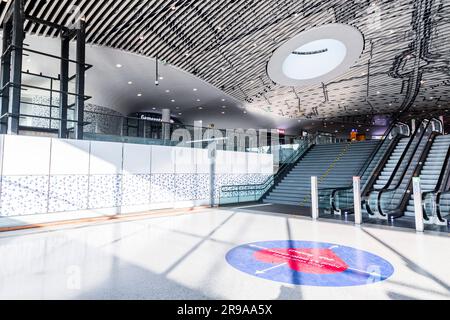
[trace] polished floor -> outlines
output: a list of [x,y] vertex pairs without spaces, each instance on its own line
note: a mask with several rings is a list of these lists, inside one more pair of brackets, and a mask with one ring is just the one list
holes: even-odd
[[[353,299],[450,299],[450,237],[432,234],[417,234],[410,230],[394,230],[370,226],[356,227],[350,224],[334,223],[326,220],[314,222],[307,218],[234,208],[206,209],[191,213],[126,221],[94,223],[0,233],[0,299]],[[394,273],[385,281],[350,287],[330,287],[295,285],[264,279],[238,270],[227,262],[226,255],[232,249],[243,244],[274,240],[294,240],[333,243],[370,252],[388,261],[394,268]]]

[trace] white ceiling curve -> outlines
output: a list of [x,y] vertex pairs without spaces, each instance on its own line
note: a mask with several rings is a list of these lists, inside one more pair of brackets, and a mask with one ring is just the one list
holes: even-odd
[[[450,104],[450,26],[450,1],[446,0],[311,0],[307,1],[287,0],[217,0],[204,1],[185,0],[70,0],[25,0],[25,13],[58,23],[66,24],[74,12],[79,12],[87,22],[87,43],[122,50],[153,58],[157,56],[211,84],[246,105],[249,111],[264,115],[289,119],[320,119],[384,113],[396,114],[401,110],[423,112],[444,109]],[[300,88],[274,84],[266,73],[267,64],[273,52],[288,40],[307,30],[332,23],[346,24],[357,28],[364,36],[364,50],[358,63],[344,74],[323,84]],[[56,37],[58,30],[28,22],[24,25],[27,33]],[[0,6],[1,18],[10,5],[11,1],[1,1]]]

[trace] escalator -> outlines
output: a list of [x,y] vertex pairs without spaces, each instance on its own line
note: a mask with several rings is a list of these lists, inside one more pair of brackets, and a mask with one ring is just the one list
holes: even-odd
[[[445,226],[449,226],[450,216],[450,140],[446,151],[441,147],[440,153],[445,155],[443,163],[440,169],[440,173],[433,190],[424,190],[422,195],[424,219],[425,223]],[[430,164],[426,164],[424,168],[433,167],[434,170],[439,169],[439,165]],[[445,140],[449,140],[450,136],[446,135],[441,139]]]
[[[362,169],[358,175],[361,177],[361,186],[362,194],[366,193],[370,189],[371,189],[379,173],[383,169],[391,155],[396,156],[398,152],[405,148],[410,136],[410,127],[406,124],[401,122],[397,122],[392,124],[374,152],[367,163]],[[352,213],[354,209],[353,200],[353,186],[350,186],[342,188],[338,188],[331,191],[331,206],[334,213],[339,214],[343,212],[348,213]],[[326,200],[326,190],[322,188],[321,193]]]
[[384,187],[380,189],[376,188],[370,192],[366,207],[369,212],[374,214],[377,218],[386,219],[391,219],[403,217],[412,192],[412,178],[420,172],[422,166],[427,157],[435,138],[442,133],[442,126],[439,120],[433,119],[423,121],[416,131],[399,160],[393,171],[393,173],[387,181]]
[[[420,163],[414,175],[420,177],[420,183],[422,194],[425,195],[430,192],[434,191],[441,181],[442,171],[445,167],[445,163],[447,162],[450,144],[450,135],[441,135],[436,138],[429,151],[424,162]],[[404,214],[411,217],[415,217],[414,198],[413,192],[408,199],[408,202]],[[424,213],[424,223],[439,224],[437,220]],[[409,188],[412,192],[412,186]]]

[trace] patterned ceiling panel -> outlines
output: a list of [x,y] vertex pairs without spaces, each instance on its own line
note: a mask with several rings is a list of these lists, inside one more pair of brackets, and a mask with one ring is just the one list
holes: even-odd
[[[442,0],[218,0],[201,1],[187,0],[34,0],[25,0],[26,13],[61,24],[67,24],[75,16],[82,16],[87,22],[87,43],[111,47],[161,59],[194,74],[240,100],[252,109],[292,118],[331,118],[364,114],[404,112],[411,110],[429,110],[448,107],[450,98],[450,0]],[[329,23],[346,23],[358,28],[364,36],[365,48],[358,62],[349,71],[333,81],[304,88],[285,87],[273,83],[266,73],[266,66],[273,52],[285,42],[303,31]],[[54,29],[27,21],[25,27],[27,32],[55,37],[58,31]],[[3,18],[12,1],[1,1],[0,6],[0,20]]]

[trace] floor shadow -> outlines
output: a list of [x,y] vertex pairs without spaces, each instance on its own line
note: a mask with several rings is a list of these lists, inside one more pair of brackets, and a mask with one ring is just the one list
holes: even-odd
[[426,277],[432,280],[437,284],[443,288],[448,292],[450,292],[450,286],[442,280],[432,274],[418,265],[413,261],[409,259],[403,255],[398,251],[391,246],[363,228],[360,229],[371,238],[395,254],[403,260],[408,268],[412,271],[416,273]]

